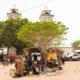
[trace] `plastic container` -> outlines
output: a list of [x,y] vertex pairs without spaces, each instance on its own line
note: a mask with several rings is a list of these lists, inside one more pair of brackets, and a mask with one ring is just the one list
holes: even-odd
[[51,70],[53,69],[47,69],[47,75],[50,76],[51,76],[53,71]]

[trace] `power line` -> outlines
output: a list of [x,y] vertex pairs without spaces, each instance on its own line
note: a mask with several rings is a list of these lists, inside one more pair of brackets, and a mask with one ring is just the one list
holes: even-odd
[[49,3],[50,3],[55,0],[48,0],[48,1],[43,3],[30,8],[23,11],[22,12],[22,13],[28,11],[30,11],[37,8]]
[[[27,12],[37,8],[43,6],[43,5],[51,3],[51,2],[55,0],[48,0],[48,1],[43,3],[30,8],[23,11],[20,13],[23,13],[27,11]],[[1,18],[0,19],[3,19],[7,17],[3,17]]]

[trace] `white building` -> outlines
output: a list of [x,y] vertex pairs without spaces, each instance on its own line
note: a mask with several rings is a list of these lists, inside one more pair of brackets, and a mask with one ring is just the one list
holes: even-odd
[[19,13],[19,10],[15,8],[11,9],[10,8],[10,13],[7,13],[8,18],[16,19],[17,18],[21,18],[21,13]]
[[51,10],[46,10],[48,9],[44,10],[43,10],[39,18],[41,22],[42,21],[46,21],[49,22],[53,21],[53,19],[54,15],[51,14]]
[[10,47],[9,49],[9,53],[7,54],[16,54],[16,48],[14,47]]

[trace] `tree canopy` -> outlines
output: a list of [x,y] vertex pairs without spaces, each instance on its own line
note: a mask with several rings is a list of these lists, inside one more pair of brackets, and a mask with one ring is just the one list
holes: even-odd
[[26,44],[18,39],[17,40],[17,36],[16,33],[19,28],[28,23],[28,20],[26,19],[22,19],[16,18],[18,19],[9,19],[3,22],[0,22],[0,46],[5,46],[9,47],[13,46],[17,48],[18,51],[22,49],[25,45]]
[[72,45],[72,46],[74,49],[80,47],[80,40],[77,40],[73,42]]
[[53,44],[54,45],[59,45],[60,42],[62,42],[60,41],[64,39],[64,35],[66,34],[68,29],[65,25],[60,22],[55,22],[57,21],[53,22],[37,22],[33,23],[31,22],[25,25],[19,29],[17,33],[18,37],[18,39],[20,39],[22,41],[27,43],[28,42],[32,43],[33,45],[36,44],[42,49],[43,49],[43,52],[45,50]]

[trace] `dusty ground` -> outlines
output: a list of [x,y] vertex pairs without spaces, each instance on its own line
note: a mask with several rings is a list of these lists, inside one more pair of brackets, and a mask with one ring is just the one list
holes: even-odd
[[64,66],[63,64],[63,70],[61,71],[57,71],[54,73],[52,73],[52,76],[45,75],[33,76],[27,76],[19,78],[12,78],[10,74],[9,75],[9,70],[14,68],[14,65],[13,65],[6,66],[0,65],[0,80],[80,80],[80,61],[73,61],[75,62],[72,61],[70,62],[66,62]]

